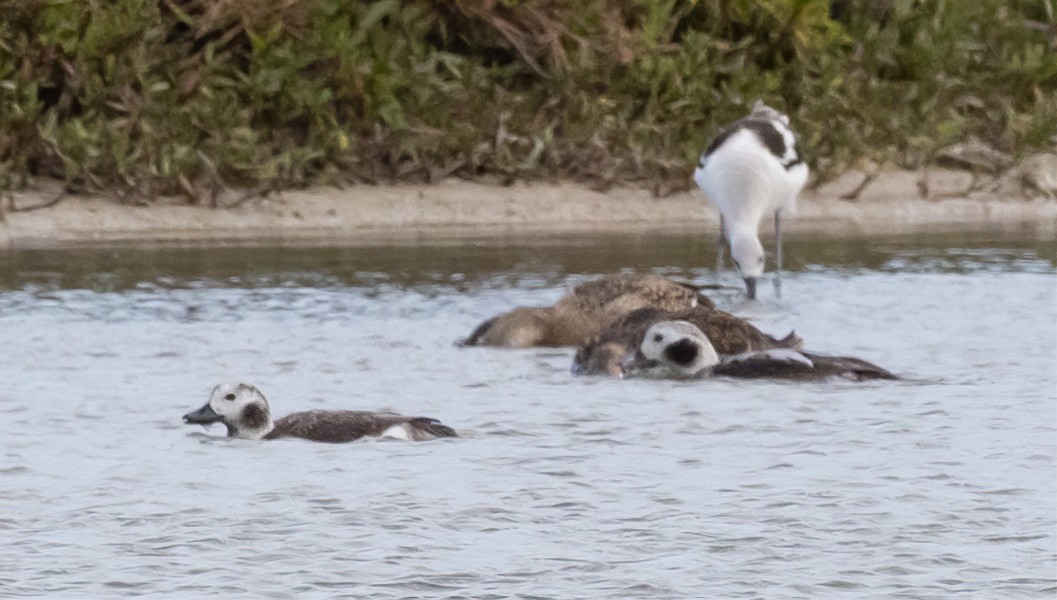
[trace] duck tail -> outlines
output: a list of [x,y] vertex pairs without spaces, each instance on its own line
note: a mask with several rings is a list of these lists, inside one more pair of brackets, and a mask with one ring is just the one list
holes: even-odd
[[797,350],[803,350],[804,343],[802,338],[796,334],[794,329],[788,335],[781,339],[773,338],[773,340],[778,347],[787,348]]
[[859,381],[870,380],[899,380],[898,376],[883,368],[868,361],[852,357],[842,356],[832,356],[805,352],[804,355],[814,362],[817,369],[834,372],[832,373]]
[[445,425],[438,420],[426,417],[419,417],[411,420],[410,423],[415,428],[428,433],[437,438],[444,437],[459,437],[457,433],[451,428]]
[[489,319],[480,324],[467,338],[457,341],[456,345],[460,347],[466,347],[479,345],[481,339],[495,323],[499,317],[497,316]]

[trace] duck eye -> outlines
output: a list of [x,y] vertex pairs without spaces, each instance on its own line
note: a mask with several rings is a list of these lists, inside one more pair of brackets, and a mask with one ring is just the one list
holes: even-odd
[[230,393],[225,396],[225,400],[232,401],[234,401],[236,398],[235,394],[231,393]]
[[653,341],[658,343],[663,342],[664,338],[665,337],[661,334],[655,334],[653,338]]

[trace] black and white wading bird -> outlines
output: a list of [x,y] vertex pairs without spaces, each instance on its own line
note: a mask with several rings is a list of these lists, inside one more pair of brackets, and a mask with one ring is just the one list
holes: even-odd
[[207,425],[221,421],[227,428],[228,437],[247,439],[273,439],[289,437],[332,443],[348,442],[367,436],[392,438],[416,441],[429,440],[442,437],[458,437],[455,431],[434,419],[425,417],[408,417],[395,414],[343,410],[333,411],[317,410],[294,413],[273,421],[267,400],[255,386],[244,383],[223,383],[213,389],[209,402],[199,409],[183,416],[184,423]]
[[781,297],[780,275],[782,263],[781,215],[784,211],[795,212],[797,196],[807,181],[809,171],[796,150],[796,138],[790,127],[789,117],[757,100],[749,115],[723,128],[706,150],[694,175],[694,180],[705,196],[718,210],[720,215],[720,234],[717,264],[717,274],[724,263],[724,245],[729,244],[731,255],[746,286],[749,299],[755,299],[758,280],[765,272],[765,254],[758,236],[759,223],[766,216],[773,213],[775,228],[775,253],[776,275],[774,279],[776,294]]
[[685,378],[707,377],[711,375],[741,378],[769,378],[806,381],[819,380],[835,377],[859,381],[881,379],[899,379],[894,374],[870,362],[852,357],[827,355],[790,348],[772,348],[747,352],[735,355],[721,355],[701,329],[689,321],[670,320],[654,323],[643,337],[638,353],[627,365],[628,373],[648,372],[659,368],[676,377]]

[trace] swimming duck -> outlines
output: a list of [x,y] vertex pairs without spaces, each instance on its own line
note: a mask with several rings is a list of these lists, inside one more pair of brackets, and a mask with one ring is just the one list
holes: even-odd
[[666,367],[678,377],[696,377],[716,375],[744,378],[773,378],[799,380],[815,380],[838,377],[859,381],[874,379],[898,379],[895,375],[876,365],[854,357],[830,356],[788,348],[775,348],[748,352],[726,357],[720,355],[706,334],[694,324],[686,321],[661,321],[651,325],[644,335],[637,356],[625,364],[629,371],[649,369],[658,366]]
[[430,440],[441,437],[458,437],[455,431],[434,419],[423,417],[409,417],[393,414],[358,411],[331,411],[317,410],[293,413],[277,420],[272,420],[267,400],[255,386],[244,383],[223,383],[213,389],[209,402],[199,409],[183,416],[184,423],[206,425],[220,421],[227,427],[228,437],[247,439],[274,439],[291,437],[331,443],[349,442],[365,436],[386,437],[416,441]]
[[671,311],[695,307],[715,308],[713,302],[700,291],[699,287],[648,274],[614,274],[580,284],[550,307],[519,307],[483,322],[459,345],[468,346],[493,346],[515,348],[576,346],[584,343],[616,319],[642,307],[653,307]]
[[782,262],[781,217],[783,211],[795,212],[797,196],[807,181],[808,169],[796,150],[796,137],[791,128],[788,116],[758,100],[749,115],[724,127],[701,156],[700,163],[694,174],[694,180],[708,201],[716,207],[720,215],[720,233],[717,263],[717,272],[722,268],[724,244],[729,243],[732,258],[745,282],[748,298],[755,299],[757,281],[765,270],[765,254],[758,236],[759,222],[768,214],[773,214],[775,227],[776,263],[775,290],[780,297],[780,278]]
[[695,307],[678,311],[669,311],[653,308],[644,308],[632,312],[613,323],[599,334],[577,349],[572,369],[573,373],[579,375],[592,375],[607,374],[615,376],[623,376],[625,360],[635,355],[648,329],[655,323],[663,321],[688,321],[707,333],[714,342],[715,349],[722,355],[733,355],[776,348],[799,348],[803,342],[794,332],[781,339],[775,338],[759,330],[748,321],[723,311],[702,307]]

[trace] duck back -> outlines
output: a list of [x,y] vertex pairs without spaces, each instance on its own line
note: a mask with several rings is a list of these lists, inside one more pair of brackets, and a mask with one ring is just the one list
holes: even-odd
[[841,356],[832,356],[808,352],[793,352],[796,356],[792,357],[771,352],[753,352],[726,360],[713,368],[712,374],[738,378],[767,378],[803,381],[827,379],[837,377],[858,381],[871,380],[895,380],[899,378],[885,369],[867,361],[853,357]]
[[394,427],[403,426],[408,432],[408,438],[416,441],[430,439],[437,437],[457,437],[456,433],[450,428],[433,419],[424,417],[409,417],[364,411],[319,411],[295,412],[276,421],[272,430],[263,439],[275,439],[289,437],[301,438],[319,442],[338,443],[350,442],[366,436],[381,436]]
[[579,284],[550,307],[520,307],[484,321],[466,338],[458,344],[464,346],[532,347],[557,347],[581,345],[600,333],[613,322],[636,310],[647,308],[666,310],[681,310],[696,307],[713,308],[713,302],[700,291],[699,287],[648,274],[616,274]]

